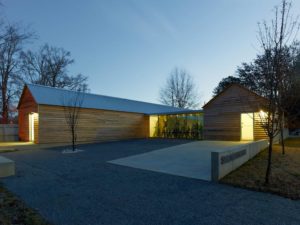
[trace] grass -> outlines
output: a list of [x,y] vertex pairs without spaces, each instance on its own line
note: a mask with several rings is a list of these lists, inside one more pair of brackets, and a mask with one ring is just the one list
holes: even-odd
[[11,193],[8,191],[0,184],[0,224],[3,225],[12,225],[10,224],[19,225],[50,225],[50,223],[46,222],[35,210],[31,209],[28,207],[20,200]]
[[270,182],[267,186],[264,181],[267,164],[267,155],[268,157],[267,149],[262,151],[262,152],[239,168],[223,178],[221,181],[221,183],[229,184],[235,186],[252,189],[258,191],[269,192],[283,196],[292,199],[300,199],[300,138],[294,138],[286,140],[286,154],[282,155],[281,149],[281,145],[274,145],[273,149],[272,166],[271,173]]

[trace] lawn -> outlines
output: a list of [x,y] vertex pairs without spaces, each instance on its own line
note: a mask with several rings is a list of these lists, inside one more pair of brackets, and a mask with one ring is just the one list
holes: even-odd
[[0,224],[3,225],[12,225],[10,224],[19,225],[51,225],[43,219],[36,211],[29,208],[20,200],[11,193],[8,191],[0,184]]
[[287,139],[285,143],[286,145],[286,154],[282,155],[280,145],[274,145],[273,151],[272,166],[270,181],[269,185],[265,185],[264,181],[267,163],[267,157],[268,155],[267,150],[262,151],[262,152],[242,166],[225,177],[220,181],[223,183],[245,188],[261,191],[274,193],[288,198],[295,199],[300,199],[300,138],[294,138],[292,139]]

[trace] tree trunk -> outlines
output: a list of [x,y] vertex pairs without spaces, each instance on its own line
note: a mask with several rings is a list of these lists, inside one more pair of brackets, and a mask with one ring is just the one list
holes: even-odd
[[8,105],[7,98],[6,87],[3,87],[2,90],[2,119],[1,123],[3,124],[7,124],[8,122]]
[[8,124],[8,107],[6,102],[5,101],[2,105],[3,109],[2,114],[2,119],[1,123],[4,124]]
[[73,127],[72,130],[72,151],[74,152],[76,148],[75,143],[75,131]]
[[284,127],[282,123],[281,122],[280,135],[281,137],[280,138],[282,150],[282,155],[285,155],[285,150],[284,135]]
[[273,138],[270,138],[269,140],[270,144],[269,142],[268,153],[268,161],[266,173],[265,180],[265,184],[269,184],[269,180],[271,172],[272,155],[272,148],[273,142]]

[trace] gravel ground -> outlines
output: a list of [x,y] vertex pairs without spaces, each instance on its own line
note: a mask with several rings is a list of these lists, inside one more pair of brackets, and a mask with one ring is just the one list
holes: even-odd
[[6,153],[2,155],[16,161],[18,175],[2,180],[6,187],[21,198],[31,207],[38,210],[47,220],[57,225],[98,224],[134,225],[139,224],[153,225],[180,224],[196,225],[201,224],[226,224],[230,225],[263,224],[300,224],[300,201],[294,201],[270,194],[256,192],[204,181],[126,167],[107,163],[107,161],[188,142],[181,140],[133,140],[85,145],[79,147],[85,151],[74,154],[61,154],[62,148]]

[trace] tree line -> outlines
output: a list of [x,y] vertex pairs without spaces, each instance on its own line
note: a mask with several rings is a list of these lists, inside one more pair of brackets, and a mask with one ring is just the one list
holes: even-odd
[[28,48],[36,40],[36,36],[34,32],[29,31],[18,24],[11,24],[2,20],[0,24],[0,109],[1,113],[0,118],[0,123],[7,124],[13,119],[16,105],[21,93],[23,85],[27,83],[38,84],[53,87],[63,88],[73,90],[79,90],[84,91],[88,90],[87,76],[80,74],[71,75],[68,70],[70,66],[74,63],[74,59],[71,57],[71,53],[63,48],[52,46],[46,43],[41,46],[38,50],[34,51]]

